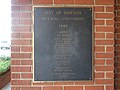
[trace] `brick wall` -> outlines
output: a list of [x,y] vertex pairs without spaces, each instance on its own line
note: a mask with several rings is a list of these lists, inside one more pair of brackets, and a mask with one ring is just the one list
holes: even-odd
[[[114,0],[11,0],[12,6],[12,15],[11,13],[12,21],[12,27],[11,25],[12,33],[11,35],[12,39],[11,43],[12,45],[12,50],[11,48],[12,54],[11,53],[12,58],[11,73],[12,80],[11,78],[12,90],[114,90]],[[44,5],[55,6],[59,5],[84,6],[90,6],[94,8],[94,21],[93,25],[94,31],[94,49],[95,47],[94,56],[94,79],[95,80],[87,82],[89,81],[61,82],[33,82],[33,56],[32,58],[33,52],[33,44],[32,46],[33,40],[33,35],[32,35],[34,31],[33,28],[33,21],[32,17],[33,13],[32,8],[34,6],[42,6]],[[120,43],[118,39],[116,43]],[[118,37],[119,39],[119,35],[118,33]],[[118,31],[119,33],[119,30],[115,30]],[[119,51],[118,53],[115,54],[119,54]],[[119,82],[120,81],[116,82],[119,83]]]
[[115,4],[116,2],[115,7],[115,90],[120,90],[120,82],[119,84],[120,80],[120,10],[119,12],[120,8],[120,0],[116,0]]

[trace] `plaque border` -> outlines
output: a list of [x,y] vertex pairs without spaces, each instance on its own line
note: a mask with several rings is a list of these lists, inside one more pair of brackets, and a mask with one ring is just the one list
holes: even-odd
[[[94,39],[95,41],[94,28],[95,25],[94,20],[94,6],[87,5],[89,6],[83,5],[58,5],[60,4],[56,5],[52,4],[54,5],[34,5],[32,8],[32,49],[33,47],[32,54],[32,61],[33,63],[32,68],[33,66],[32,71],[33,75],[32,84],[34,83],[38,83],[51,82],[51,83],[58,82],[76,82],[74,83],[78,82],[82,82],[80,83],[85,82],[92,82],[93,83],[95,79],[93,78],[95,77],[94,70],[95,60],[94,62],[95,58],[94,56],[95,52],[94,54],[95,50],[94,52],[95,48],[94,50],[95,46],[95,42]],[[71,80],[57,81],[35,81],[34,72],[34,12],[36,7],[41,8],[47,8],[45,7],[50,8],[91,8],[92,10],[92,80]]]

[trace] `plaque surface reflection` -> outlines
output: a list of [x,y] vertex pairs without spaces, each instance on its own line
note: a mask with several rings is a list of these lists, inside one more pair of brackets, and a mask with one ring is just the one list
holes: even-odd
[[68,7],[63,8],[53,7],[35,7],[34,10],[34,80],[37,81],[69,81],[88,80],[92,80],[92,8],[72,8]]

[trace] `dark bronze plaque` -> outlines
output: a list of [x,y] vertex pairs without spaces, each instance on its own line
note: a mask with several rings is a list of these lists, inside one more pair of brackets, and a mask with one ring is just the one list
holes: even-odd
[[92,80],[92,8],[74,8],[66,7],[62,8],[54,7],[35,7],[34,10],[34,80],[37,81],[69,81],[88,80]]

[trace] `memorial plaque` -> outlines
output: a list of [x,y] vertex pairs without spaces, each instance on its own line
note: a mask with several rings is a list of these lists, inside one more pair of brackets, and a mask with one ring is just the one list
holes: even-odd
[[34,10],[34,80],[37,81],[71,81],[88,80],[92,80],[92,8],[88,8],[66,7],[35,7]]

